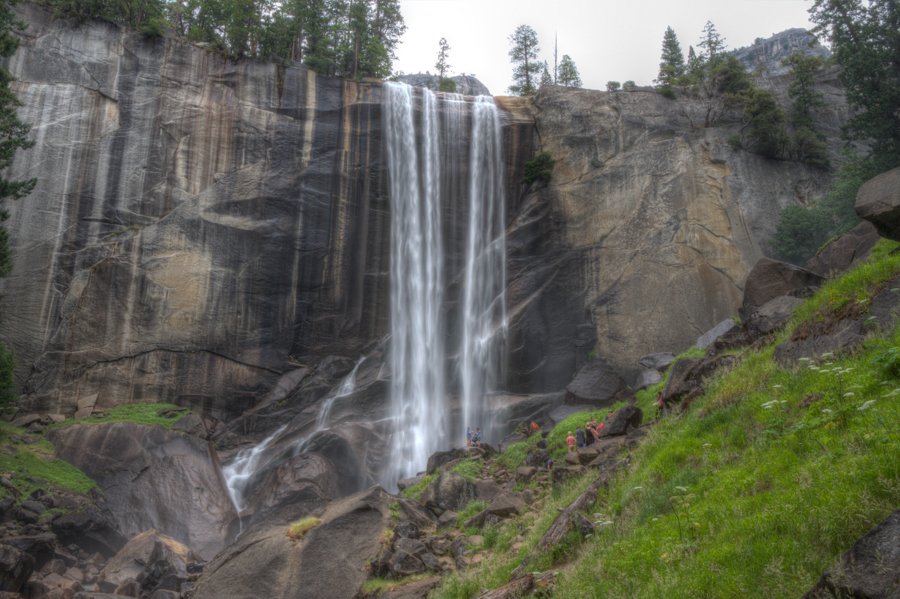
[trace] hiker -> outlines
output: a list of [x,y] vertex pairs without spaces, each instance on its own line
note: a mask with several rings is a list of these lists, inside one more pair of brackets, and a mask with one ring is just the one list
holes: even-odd
[[553,463],[554,465],[557,461],[551,458],[549,459],[548,459],[544,462],[543,467],[547,469],[552,469]]
[[576,430],[576,442],[579,448],[583,448],[586,447],[585,440],[585,433],[579,425]]
[[665,402],[663,396],[663,392],[664,391],[660,390],[657,396],[656,401],[658,408],[658,412],[657,417],[660,417],[666,415],[667,411]]
[[480,427],[476,427],[476,431],[474,439],[474,446],[479,447],[481,446],[481,442],[482,434]]
[[466,432],[466,445],[467,447],[471,446],[471,439],[472,435],[470,427],[467,427]]
[[540,428],[540,427],[536,422],[532,421],[530,427],[531,434],[537,433]]
[[574,452],[575,442],[576,444],[576,438],[572,435],[572,431],[568,431],[568,435],[566,439],[566,442],[568,447],[568,451],[570,452]]
[[594,428],[593,423],[589,422],[585,424],[585,444],[590,445],[594,443],[596,439],[595,431]]

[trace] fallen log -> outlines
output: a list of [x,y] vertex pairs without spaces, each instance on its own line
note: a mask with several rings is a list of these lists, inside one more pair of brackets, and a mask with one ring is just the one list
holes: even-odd
[[485,592],[474,599],[517,599],[537,589],[553,585],[557,571],[549,571],[536,575],[529,573],[523,577],[513,581],[497,589]]
[[626,458],[603,470],[600,474],[585,490],[580,496],[561,512],[557,516],[551,525],[516,569],[512,573],[511,580],[515,581],[528,575],[528,565],[541,553],[562,541],[570,528],[570,520],[573,514],[585,509],[596,501],[599,490],[607,485],[613,473],[629,459]]

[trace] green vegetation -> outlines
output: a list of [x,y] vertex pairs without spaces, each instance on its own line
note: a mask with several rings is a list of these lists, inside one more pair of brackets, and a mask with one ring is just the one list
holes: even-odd
[[536,32],[529,25],[520,25],[509,38],[509,42],[512,46],[509,52],[510,62],[514,64],[513,75],[513,84],[509,86],[508,91],[512,94],[522,96],[530,96],[536,91],[540,80],[538,73],[542,70],[543,63],[538,60],[539,46]]
[[301,538],[310,530],[321,524],[321,520],[316,517],[307,517],[291,523],[288,529],[288,536],[295,541]]
[[[81,493],[88,493],[96,484],[77,468],[61,460],[53,458],[54,448],[48,441],[40,440],[34,443],[5,441],[5,445],[14,449],[13,455],[8,455],[8,452],[0,452],[0,471],[7,473],[9,479],[19,492],[19,500],[25,500],[35,489],[48,487],[43,481]],[[0,421],[0,436],[7,438],[11,435],[36,438],[33,434],[24,429],[18,429]],[[8,492],[0,488],[0,497]]]
[[359,79],[366,76],[384,78],[390,76],[396,49],[406,28],[400,10],[399,0],[354,0],[347,2],[320,0],[274,2],[270,0],[181,0],[177,2],[164,0],[49,0],[59,15],[78,19],[101,18],[113,21],[150,35],[162,35],[167,29],[179,39],[208,45],[209,49],[231,56],[266,60],[274,56],[277,60],[301,62],[304,66],[321,74]]
[[176,417],[169,418],[157,415],[162,409],[178,407],[173,404],[132,404],[115,407],[111,409],[106,416],[100,418],[90,417],[78,419],[69,419],[62,423],[51,424],[49,428],[54,428],[79,424],[100,424],[110,422],[133,422],[146,425],[160,425],[168,429],[180,418],[193,412],[189,411],[178,412]]
[[445,73],[449,72],[451,66],[449,63],[449,55],[450,47],[445,37],[440,39],[439,46],[439,50],[437,54],[437,61],[434,66],[437,70],[439,78],[439,91],[455,91],[456,86],[454,81],[451,89],[445,89]]
[[433,474],[424,477],[420,482],[403,490],[400,494],[405,497],[418,499],[419,495],[425,490],[425,488],[437,477]]
[[525,185],[530,185],[536,181],[544,183],[549,182],[552,176],[552,170],[555,164],[555,160],[546,152],[540,152],[533,160],[526,163],[524,181]]
[[569,55],[563,55],[559,64],[557,82],[560,85],[567,87],[582,88],[582,82],[577,68],[574,62]]
[[526,441],[510,445],[499,457],[494,460],[493,467],[494,471],[503,469],[507,471],[514,472],[525,459],[530,449],[530,444]]
[[364,593],[369,593],[377,591],[386,591],[397,586],[404,585],[432,575],[434,574],[426,573],[413,575],[406,577],[399,581],[390,581],[380,577],[370,578],[363,583],[361,590]]
[[593,416],[598,423],[604,422],[610,409],[615,411],[624,407],[628,403],[620,401],[608,408],[603,408],[577,413],[569,416],[557,425],[550,433],[547,439],[548,447],[551,451],[551,457],[558,460],[562,458],[567,451],[566,439],[570,430],[575,435],[576,430],[580,425],[583,430],[585,425]]
[[606,85],[606,88],[608,92],[618,91],[621,87],[621,86],[620,82],[616,81],[608,81]]
[[[667,27],[663,40],[661,60],[659,73],[655,82],[660,86],[659,93],[674,100],[675,93],[672,88],[676,81],[684,75],[686,67],[683,53],[674,31],[671,27]],[[626,82],[625,87],[627,88],[629,82]]]
[[461,476],[472,482],[480,478],[484,467],[483,459],[479,458],[477,459],[467,460],[453,467],[450,471]]
[[[461,529],[464,528],[464,522],[490,506],[486,501],[476,500],[468,503],[461,513],[459,513],[457,521],[457,527]],[[474,535],[477,531],[473,531]]]
[[[24,105],[9,86],[15,79],[5,67],[0,66],[0,172],[6,172],[11,165],[18,150],[26,150],[34,145],[34,141],[28,139],[31,125],[20,121],[16,109]],[[10,213],[3,205],[7,199],[17,200],[29,195],[36,184],[35,178],[22,181],[11,181],[0,174],[0,278],[8,276],[13,266],[9,244],[9,231],[1,224],[10,218]],[[0,4],[0,57],[8,58],[16,54],[20,40],[11,32],[27,30],[27,24],[17,19],[13,8],[19,0],[8,0]],[[14,373],[16,363],[15,352],[0,342],[0,412],[8,411],[16,400]]]
[[[567,561],[553,597],[563,599],[590,597],[643,598],[694,596],[716,598],[743,596],[796,597],[807,591],[840,554],[896,508],[900,500],[900,324],[852,352],[824,355],[784,370],[772,359],[775,345],[786,338],[793,328],[841,314],[865,312],[870,298],[900,273],[900,255],[890,255],[900,244],[883,241],[873,251],[868,263],[826,286],[798,309],[789,327],[763,348],[745,351],[732,370],[716,372],[705,384],[706,393],[693,401],[685,413],[673,415],[656,424],[633,453],[630,465],[619,472],[586,513],[593,514],[598,532],[586,540],[572,536],[528,566],[530,571],[545,571]],[[498,551],[488,557],[483,567],[448,577],[433,596],[443,599],[470,597],[481,587],[499,588],[557,515],[557,508],[567,506],[594,477],[589,476],[544,499],[540,514],[530,525],[524,547],[515,554]],[[571,423],[566,420],[551,433],[550,442],[560,440]]]

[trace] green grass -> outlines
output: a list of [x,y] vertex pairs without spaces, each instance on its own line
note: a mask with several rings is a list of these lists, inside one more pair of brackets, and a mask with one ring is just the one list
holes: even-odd
[[62,423],[52,424],[49,428],[54,428],[76,424],[100,424],[110,422],[133,422],[146,425],[160,425],[168,429],[181,418],[194,412],[189,410],[177,413],[176,417],[168,418],[157,416],[158,412],[164,409],[178,407],[173,404],[130,404],[112,408],[109,412],[109,416],[102,418],[89,417],[80,419],[70,419]]
[[[705,384],[706,390],[683,415],[669,416],[653,427],[633,454],[630,466],[619,472],[586,513],[597,514],[600,530],[587,540],[567,539],[565,550],[548,551],[528,569],[539,572],[569,562],[558,581],[554,599],[692,597],[800,597],[842,553],[900,505],[900,375],[877,362],[876,357],[900,344],[900,324],[875,343],[869,343],[858,350],[801,367],[782,369],[773,360],[774,343],[745,355],[732,369],[715,373]],[[526,537],[525,547],[516,554],[494,552],[481,568],[448,577],[432,596],[438,599],[460,599],[475,596],[481,587],[495,589],[509,581],[509,575],[558,513],[590,480],[590,476],[546,498]],[[794,324],[864,299],[900,271],[900,258],[880,249],[866,265],[830,285],[805,303]],[[565,421],[551,433],[551,440],[566,435]],[[773,339],[776,343],[786,338],[790,328]]]
[[[24,501],[36,488],[46,488],[44,484],[32,482],[28,478],[45,481],[81,493],[88,493],[96,484],[77,468],[61,460],[53,458],[53,447],[48,441],[40,440],[35,443],[11,443],[8,436],[20,434],[40,438],[25,430],[12,427],[3,422],[0,426],[0,444],[13,447],[15,454],[10,456],[0,452],[0,471],[7,473],[10,480],[21,494],[19,499]],[[8,491],[3,488],[0,492],[4,497]]]
[[371,578],[364,582],[361,589],[364,593],[370,593],[374,591],[383,591],[403,585],[411,583],[432,575],[431,573],[423,573],[405,577],[400,581],[390,581],[380,577]]
[[321,524],[321,519],[314,517],[307,517],[291,523],[288,528],[288,534],[292,540],[300,539],[310,530]]
[[434,474],[425,477],[418,483],[401,491],[400,494],[405,497],[410,498],[417,498],[436,477]]
[[[459,513],[457,521],[457,528],[463,528],[464,523],[469,519],[488,507],[489,505],[486,501],[476,500],[468,503],[463,510]],[[472,531],[477,533],[479,531]]]
[[461,476],[472,482],[475,482],[475,480],[481,478],[484,466],[482,457],[477,459],[468,460],[455,465],[450,471]]
[[502,469],[513,473],[525,459],[529,451],[531,446],[528,441],[516,443],[509,446],[500,456],[495,459],[492,470],[495,471]]

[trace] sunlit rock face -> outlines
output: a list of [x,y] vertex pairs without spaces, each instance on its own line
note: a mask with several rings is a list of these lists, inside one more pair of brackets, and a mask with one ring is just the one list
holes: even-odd
[[[78,399],[99,392],[97,408],[125,402],[173,401],[230,419],[255,403],[294,362],[315,363],[327,354],[358,355],[365,345],[388,334],[389,208],[381,129],[381,85],[321,77],[303,69],[231,59],[176,40],[149,37],[97,20],[79,26],[52,18],[46,9],[27,3],[16,8],[28,25],[19,53],[6,63],[18,79],[14,88],[25,104],[21,117],[34,125],[35,148],[18,154],[11,177],[39,177],[34,194],[11,207],[15,271],[3,281],[3,338],[17,351],[24,408],[72,414]],[[458,277],[466,212],[450,193],[445,205],[447,278]],[[531,148],[531,107],[523,105],[519,116],[506,114],[507,137],[524,142],[522,157],[509,150],[509,183],[512,187]]]
[[[642,369],[637,358],[650,352],[682,352],[714,325],[737,313],[748,271],[767,251],[766,241],[774,234],[780,210],[788,205],[812,203],[826,195],[831,176],[827,169],[794,162],[771,160],[750,152],[733,150],[725,141],[740,130],[739,115],[727,115],[717,127],[702,129],[707,105],[685,93],[673,102],[651,91],[609,93],[547,86],[536,95],[536,151],[548,151],[557,162],[549,186],[526,193],[508,229],[510,341],[510,390],[548,391],[565,386],[593,349],[633,384]],[[829,136],[829,152],[838,154],[838,131],[849,110],[831,72],[821,74],[818,85],[830,107],[816,115],[818,127]],[[785,108],[790,108],[786,90],[791,79],[787,76],[762,81]]]

